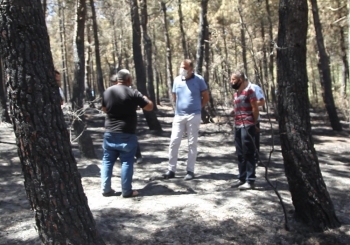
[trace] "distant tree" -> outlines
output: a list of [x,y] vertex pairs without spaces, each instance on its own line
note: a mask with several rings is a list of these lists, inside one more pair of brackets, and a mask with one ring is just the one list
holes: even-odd
[[153,65],[153,56],[152,45],[152,41],[148,33],[148,17],[147,4],[147,0],[142,0],[140,1],[141,7],[141,23],[143,36],[144,48],[144,54],[146,58],[145,61],[147,73],[147,89],[149,97],[149,99],[153,101],[154,106],[154,110],[157,110],[157,106],[156,99],[154,84]]
[[[84,99],[85,85],[85,66],[84,43],[84,31],[86,15],[86,0],[76,0],[76,33],[74,45],[74,63],[75,67],[74,71],[73,92],[72,103],[72,107],[74,111],[82,110],[84,106],[83,97]],[[92,158],[96,158],[92,140],[90,134],[86,129],[85,116],[83,113],[79,113],[80,115],[78,120],[74,120],[73,125],[74,130],[75,134],[78,138],[78,143],[80,151],[82,157]]]
[[[141,33],[140,18],[139,13],[138,0],[132,0],[130,4],[131,18],[132,22],[133,36],[133,55],[136,73],[137,87],[139,91],[143,94],[147,95],[146,81],[147,81],[144,63],[143,62],[143,58],[141,46]],[[158,119],[154,111],[147,111],[143,110],[149,129],[156,131],[161,131],[162,129]]]
[[55,80],[53,60],[50,49],[50,45],[43,12],[40,0],[2,0],[0,8],[0,27],[2,34],[0,38],[0,53],[3,58],[9,90],[10,113],[13,118],[13,127],[24,179],[25,190],[31,207],[34,212],[35,221],[41,242],[45,244],[104,244],[98,232],[83,189],[79,172],[73,154],[68,133],[65,124],[60,104],[59,90]]
[[[209,42],[209,26],[207,16],[208,8],[208,4],[209,0],[201,0],[201,4],[200,23],[198,36],[197,45],[196,63],[195,72],[203,76],[207,79],[209,80]],[[204,109],[206,108],[202,108],[201,116],[203,123],[209,123],[211,117],[209,113]],[[205,57],[206,70],[206,74],[203,74],[203,61]],[[210,104],[212,108],[212,99],[210,99]],[[209,84],[207,80],[206,81],[209,91]]]
[[315,0],[310,0],[312,8],[313,17],[316,34],[316,39],[318,50],[319,62],[318,64],[320,76],[320,80],[323,90],[322,96],[325,104],[331,126],[335,131],[342,131],[342,126],[339,119],[336,108],[333,95],[332,88],[332,83],[330,67],[330,61],[325,49],[321,23],[320,22],[318,10],[317,1]]
[[181,36],[181,40],[183,52],[183,57],[184,59],[188,59],[189,57],[188,48],[187,50],[186,38],[184,29],[183,25],[183,21],[182,4],[182,0],[178,0],[178,6],[179,24]]
[[279,8],[279,21],[277,61],[278,95],[279,129],[283,159],[287,178],[294,206],[296,215],[309,226],[318,231],[323,231],[329,228],[339,227],[340,223],[336,216],[333,204],[328,192],[320,170],[317,154],[313,143],[309,112],[308,83],[306,65],[306,42],[308,23],[308,9],[307,0],[281,0]]
[[167,14],[167,10],[166,3],[162,0],[161,1],[161,8],[163,13],[164,31],[166,50],[166,63],[167,77],[168,97],[174,109],[175,105],[172,94],[173,78],[172,59],[171,43],[169,35],[168,21]]
[[90,5],[92,13],[93,31],[94,40],[95,54],[96,65],[97,81],[97,85],[100,96],[102,98],[104,90],[104,88],[103,75],[101,66],[100,47],[98,33],[98,28],[96,14],[94,0],[90,0]]

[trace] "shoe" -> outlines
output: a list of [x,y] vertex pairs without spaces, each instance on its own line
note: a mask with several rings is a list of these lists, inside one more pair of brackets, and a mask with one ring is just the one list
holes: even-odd
[[164,174],[163,175],[164,179],[176,178],[175,177],[175,172],[169,170]]
[[135,197],[139,195],[139,192],[135,190],[131,190],[133,191],[128,195],[124,195],[126,196],[122,195],[123,198],[126,198]]
[[238,179],[236,180],[232,183],[231,187],[234,188],[241,186],[245,184],[245,182]]
[[255,187],[254,183],[249,183],[247,182],[245,183],[237,188],[239,188],[239,190],[250,190],[255,189]]
[[187,171],[187,174],[184,178],[184,180],[192,180],[194,177],[194,173],[190,171]]
[[140,157],[136,159],[136,164],[141,164],[143,162],[143,158],[141,157]]
[[114,191],[112,188],[109,192],[103,193],[101,194],[105,197],[108,197],[116,195],[115,189]]

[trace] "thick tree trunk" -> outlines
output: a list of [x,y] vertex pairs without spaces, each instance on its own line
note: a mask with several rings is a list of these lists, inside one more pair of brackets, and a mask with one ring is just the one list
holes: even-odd
[[183,26],[183,19],[182,6],[182,0],[178,0],[178,6],[179,24],[181,36],[181,40],[183,52],[183,57],[184,59],[188,59],[189,58],[188,49],[187,49],[185,33]]
[[161,1],[161,7],[163,12],[164,32],[165,39],[166,45],[166,61],[167,77],[167,81],[168,93],[169,99],[174,109],[175,107],[175,105],[172,94],[173,79],[172,62],[172,57],[171,46],[168,28],[167,11],[165,2]]
[[84,43],[84,30],[86,14],[86,4],[85,0],[77,0],[76,27],[76,33],[74,45],[74,66],[75,64],[74,77],[73,89],[72,106],[73,110],[74,110],[79,118],[75,118],[73,125],[75,136],[78,137],[78,143],[80,151],[82,157],[91,158],[96,158],[92,140],[90,134],[86,129],[86,124],[85,117],[84,113],[79,113],[77,112],[83,110],[84,105],[83,101],[85,84],[84,80],[85,76],[85,66]]
[[0,105],[0,123],[3,122],[11,123],[10,118],[8,113],[7,102],[6,89],[4,75],[3,63],[1,59],[0,62],[0,100],[1,98]]
[[11,88],[9,95],[11,116],[15,119],[13,124],[18,152],[22,167],[25,188],[30,205],[33,210],[37,228],[42,244],[104,244],[97,230],[82,187],[81,179],[71,147],[60,104],[59,90],[55,79],[53,62],[50,49],[49,39],[45,23],[44,14],[39,0],[34,1],[20,0],[6,0],[1,3],[0,14],[0,27],[3,32],[0,38],[0,48],[7,72],[8,83]]
[[322,31],[322,27],[319,18],[318,9],[316,0],[310,0],[312,6],[312,10],[315,30],[316,32],[316,39],[318,48],[319,56],[319,64],[318,64],[320,76],[320,80],[323,91],[322,95],[328,115],[331,125],[332,129],[336,131],[342,131],[342,126],[339,119],[334,101],[332,90],[332,82],[331,77],[329,56],[327,54],[325,49]]
[[[139,91],[143,94],[147,95],[146,80],[146,74],[144,65],[143,60],[141,45],[141,34],[140,21],[138,9],[138,5],[137,0],[132,0],[130,5],[131,13],[131,17],[133,33],[133,54],[134,62],[136,73],[137,87]],[[161,126],[154,111],[147,111],[143,110],[148,126],[150,130],[158,131],[162,130]]]
[[97,23],[95,7],[94,0],[90,0],[90,5],[92,13],[93,29],[94,42],[95,52],[96,71],[97,77],[97,85],[100,96],[102,98],[104,90],[105,90],[104,87],[103,75],[101,65],[100,49],[98,33],[98,27]]
[[339,227],[340,223],[336,217],[334,207],[329,195],[320,170],[317,154],[314,145],[311,133],[311,128],[309,110],[308,89],[308,85],[306,65],[306,43],[308,19],[308,9],[307,0],[281,0],[279,8],[279,19],[278,48],[277,57],[278,79],[278,89],[279,129],[281,141],[281,145],[287,179],[289,184],[289,188],[291,193],[296,215],[302,219],[308,226],[318,231],[322,231],[329,228]]
[[147,26],[148,22],[147,1],[148,0],[141,0],[141,24],[143,32],[144,49],[144,53],[146,57],[147,79],[147,87],[148,91],[149,99],[151,99],[154,105],[154,110],[157,111],[157,106],[154,85],[153,66],[152,59],[153,61],[152,55],[153,57],[152,48],[152,41],[148,34],[148,30]]

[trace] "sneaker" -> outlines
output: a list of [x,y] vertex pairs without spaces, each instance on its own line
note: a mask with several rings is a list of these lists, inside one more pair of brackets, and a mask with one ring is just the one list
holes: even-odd
[[168,170],[170,171],[168,171],[164,174],[163,175],[164,179],[176,178],[175,177],[175,172]]
[[116,195],[116,194],[115,190],[111,189],[109,192],[103,193],[101,194],[105,197],[107,197]]
[[254,183],[249,183],[247,182],[245,183],[237,188],[239,188],[239,190],[250,190],[255,189],[255,187]]
[[233,188],[235,188],[245,184],[245,182],[238,179],[234,181],[231,186]]
[[141,157],[140,157],[136,159],[136,164],[141,164],[143,162],[143,158]]
[[192,180],[194,177],[194,173],[190,171],[187,171],[187,174],[184,178],[184,180]]

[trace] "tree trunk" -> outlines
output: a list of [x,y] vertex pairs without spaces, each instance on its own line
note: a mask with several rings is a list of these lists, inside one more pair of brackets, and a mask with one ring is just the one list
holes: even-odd
[[168,93],[169,99],[173,107],[174,109],[175,107],[175,105],[172,94],[173,79],[172,66],[172,56],[170,40],[169,35],[167,19],[167,11],[165,2],[161,1],[161,7],[163,12],[164,30],[165,39],[166,45],[166,59],[167,81]]
[[64,93],[64,97],[65,95],[66,102],[70,101],[71,95],[70,83],[68,73],[67,59],[67,55],[66,46],[67,48],[66,41],[65,18],[64,8],[64,2],[61,0],[59,0],[58,4],[59,10],[59,24],[60,40],[61,52],[62,64],[61,79],[63,79]]
[[5,122],[10,123],[11,121],[8,113],[7,102],[6,89],[4,75],[3,63],[1,59],[0,62],[0,100],[1,98],[0,107],[0,123],[3,122]]
[[90,0],[90,5],[92,13],[93,29],[94,42],[95,52],[96,71],[97,75],[97,85],[100,96],[102,98],[105,89],[104,88],[104,86],[103,75],[101,66],[100,49],[98,33],[98,27],[97,23],[95,7],[94,0]]
[[274,72],[274,62],[275,64],[274,57],[274,49],[275,43],[273,35],[273,24],[271,18],[272,15],[270,7],[269,0],[265,0],[265,6],[267,15],[268,23],[268,27],[269,41],[270,45],[268,45],[269,62],[268,63],[269,76],[269,80],[271,83],[269,84],[269,88],[274,109],[274,113],[277,120],[278,119],[278,115],[277,100],[276,101],[277,96],[276,91],[277,91],[276,86]]
[[154,110],[157,111],[157,106],[155,93],[154,82],[152,56],[153,56],[152,49],[152,41],[148,34],[148,27],[147,29],[148,19],[147,4],[147,0],[141,0],[141,24],[143,33],[144,49],[144,53],[146,57],[147,79],[148,80],[147,85],[149,99],[151,99],[154,105]]
[[[209,0],[201,0],[200,24],[198,38],[197,44],[196,65],[195,72],[198,74],[203,75],[203,69],[202,71],[204,57],[205,53],[205,44],[206,40],[209,36],[209,28],[208,24],[207,17],[208,4]],[[201,118],[203,123],[209,123],[211,117],[207,111],[203,108],[202,107],[201,114]],[[207,81],[205,80],[207,84],[209,91],[209,85]],[[209,52],[209,47],[208,49],[208,54]]]
[[244,69],[246,74],[248,75],[248,71],[247,56],[246,44],[245,33],[245,24],[243,20],[242,13],[242,4],[241,0],[239,0],[238,13],[239,11],[240,20],[240,24],[241,38],[241,42],[242,54]]
[[86,14],[86,0],[76,0],[76,7],[77,11],[76,16],[76,33],[74,45],[74,66],[75,64],[74,77],[73,89],[72,106],[73,110],[78,118],[74,118],[73,126],[76,138],[78,136],[78,143],[80,151],[82,157],[91,158],[96,158],[92,140],[90,134],[86,129],[85,117],[84,113],[78,113],[84,110],[84,103],[83,103],[85,83],[84,81],[85,75],[85,65],[84,42],[84,30]]
[[316,0],[310,0],[312,6],[312,10],[315,30],[316,32],[316,39],[318,48],[319,56],[319,64],[318,64],[320,76],[320,80],[323,91],[322,95],[328,115],[331,125],[332,129],[336,131],[342,131],[342,126],[339,119],[335,105],[332,90],[332,82],[331,77],[329,56],[327,54],[325,49],[322,31],[322,27],[319,18],[318,9]]
[[185,33],[183,26],[183,20],[182,5],[181,1],[183,0],[178,0],[178,6],[179,24],[181,36],[181,40],[183,52],[183,57],[184,59],[188,59],[189,58],[188,49],[187,49]]
[[[134,62],[136,73],[137,87],[139,91],[143,94],[147,95],[146,82],[146,74],[144,65],[143,61],[141,45],[141,34],[140,21],[138,9],[138,5],[137,0],[133,0],[130,4],[131,14],[132,27],[133,31],[133,54]],[[143,110],[146,120],[150,130],[158,131],[162,130],[161,126],[154,111],[147,111]]]
[[45,244],[104,244],[98,232],[83,189],[79,172],[73,154],[60,105],[59,89],[55,80],[54,68],[50,48],[49,39],[45,23],[44,15],[40,1],[14,0],[3,0],[0,10],[0,27],[2,31],[0,38],[0,48],[8,78],[8,83],[11,88],[9,95],[11,116],[15,119],[13,124],[19,156],[24,177],[24,185],[30,205],[34,213],[35,221],[41,242]]
[[279,129],[281,141],[281,145],[286,174],[296,215],[309,226],[318,231],[324,231],[325,229],[339,227],[340,223],[336,217],[334,207],[329,195],[320,170],[317,154],[314,145],[311,133],[311,128],[309,110],[308,89],[308,85],[306,65],[306,42],[308,22],[308,9],[307,0],[281,0],[279,8],[279,20],[278,47],[280,47],[277,52],[278,84],[278,91]]

